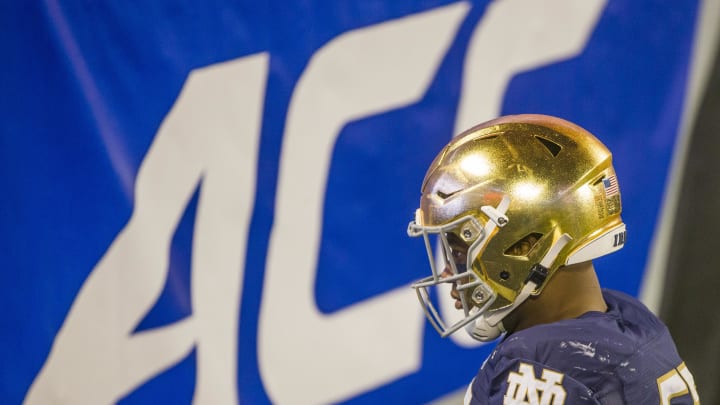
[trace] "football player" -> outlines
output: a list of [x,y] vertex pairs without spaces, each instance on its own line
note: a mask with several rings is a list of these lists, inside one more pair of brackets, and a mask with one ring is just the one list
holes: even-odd
[[[610,152],[596,137],[577,125],[555,117],[540,115],[513,115],[483,123],[455,137],[433,161],[422,184],[420,206],[408,228],[409,236],[423,236],[433,275],[412,284],[430,322],[443,337],[462,330],[481,342],[502,338],[468,387],[465,404],[699,404],[691,373],[680,358],[666,326],[636,299],[620,292],[601,289],[591,260],[623,248],[627,233],[622,219],[620,191]],[[451,284],[450,297],[462,315],[457,321],[448,321],[434,304],[430,289]]]

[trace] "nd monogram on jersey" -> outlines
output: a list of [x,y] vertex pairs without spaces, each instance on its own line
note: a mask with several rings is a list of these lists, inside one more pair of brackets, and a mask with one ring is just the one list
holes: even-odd
[[513,372],[509,373],[507,381],[508,387],[504,399],[504,404],[515,405],[532,405],[536,404],[547,405],[560,405],[564,404],[566,393],[562,385],[564,374],[547,369],[543,369],[541,378],[536,380],[532,364],[520,363],[518,373]]

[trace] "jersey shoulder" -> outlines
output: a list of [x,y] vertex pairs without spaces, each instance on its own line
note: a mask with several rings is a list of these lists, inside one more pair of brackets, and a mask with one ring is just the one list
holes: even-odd
[[658,318],[634,298],[618,292],[603,291],[609,311],[588,313],[578,318],[529,328],[510,335],[500,342],[484,364],[474,382],[476,395],[506,395],[508,390],[512,391],[512,381],[525,381],[530,385],[532,376],[541,387],[557,375],[563,376],[558,380],[568,396],[572,396],[574,403],[594,400],[625,402],[633,398],[647,399],[651,397],[659,398],[660,393],[655,389],[648,391],[648,387],[657,387],[658,381],[669,373],[680,372],[682,363],[667,329]]

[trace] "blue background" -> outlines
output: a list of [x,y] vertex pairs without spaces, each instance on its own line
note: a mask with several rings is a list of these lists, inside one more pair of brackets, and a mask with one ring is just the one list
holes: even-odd
[[[0,7],[2,69],[0,74],[0,261],[4,281],[0,285],[0,401],[19,404],[49,353],[51,344],[83,282],[132,214],[135,176],[149,145],[192,69],[265,51],[270,53],[270,67],[265,100],[256,192],[242,295],[238,390],[242,403],[267,403],[257,365],[257,323],[269,236],[273,218],[280,151],[287,107],[294,87],[313,53],[343,32],[454,3],[449,1],[215,1],[93,2],[88,1],[4,2]],[[599,260],[597,266],[602,284],[637,295],[654,232],[683,107],[696,14],[696,1],[609,1],[584,51],[577,57],[515,76],[506,90],[502,114],[531,112],[557,115],[580,124],[598,136],[613,150],[622,192],[629,242],[622,252]],[[316,291],[317,305],[328,314],[423,276],[429,271],[422,243],[406,238],[405,229],[418,201],[420,184],[428,163],[453,134],[465,54],[470,36],[488,4],[477,0],[464,21],[431,86],[419,103],[350,123],[342,131],[336,143],[328,179]],[[420,403],[467,385],[490,349],[464,349],[426,329],[421,369],[416,373],[348,400],[352,403]],[[189,205],[173,240],[170,272],[164,293],[137,329],[148,329],[189,316],[190,251],[197,194]],[[127,396],[122,403],[189,403],[192,397],[195,359],[193,354]]]

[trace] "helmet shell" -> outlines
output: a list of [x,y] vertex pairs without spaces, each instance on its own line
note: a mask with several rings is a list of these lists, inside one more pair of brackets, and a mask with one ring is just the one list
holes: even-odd
[[[590,132],[570,122],[556,117],[529,114],[506,116],[480,124],[455,137],[432,162],[423,181],[420,207],[424,226],[441,226],[463,216],[471,215],[483,224],[489,220],[479,207],[497,205],[505,195],[511,199],[507,212],[509,224],[494,230],[484,248],[473,261],[472,270],[498,293],[499,298],[491,309],[502,308],[512,303],[523,286],[533,264],[539,263],[556,241],[565,233],[572,238],[549,268],[549,278],[576,251],[621,223],[621,200],[610,151]],[[518,243],[524,243],[530,250],[518,255]]]

